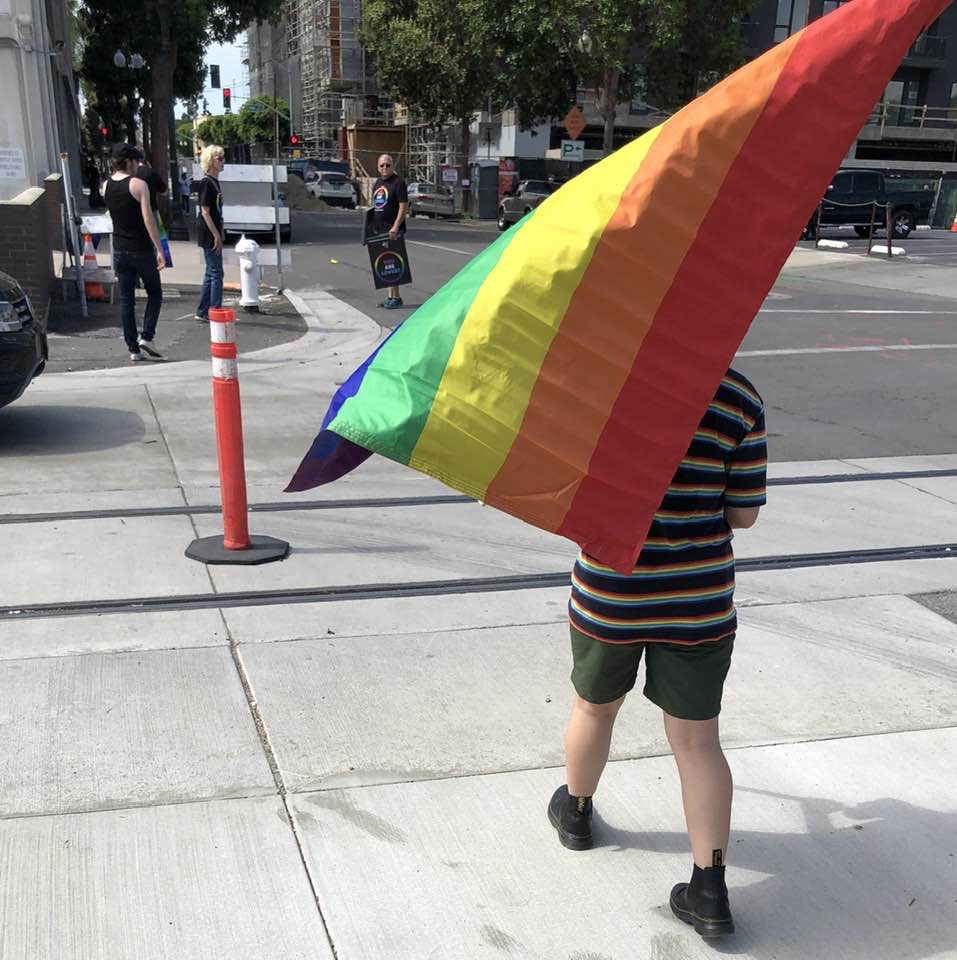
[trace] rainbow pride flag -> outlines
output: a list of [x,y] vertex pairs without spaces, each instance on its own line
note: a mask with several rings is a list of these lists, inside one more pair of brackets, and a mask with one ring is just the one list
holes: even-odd
[[546,530],[568,537],[600,561],[624,572],[632,568],[661,499],[718,384],[828,183],[917,34],[948,6],[951,0],[853,0],[753,61],[659,126],[571,180],[471,262],[392,333],[335,394],[318,435],[286,490],[297,491],[335,480],[375,452],[437,478],[451,487]]

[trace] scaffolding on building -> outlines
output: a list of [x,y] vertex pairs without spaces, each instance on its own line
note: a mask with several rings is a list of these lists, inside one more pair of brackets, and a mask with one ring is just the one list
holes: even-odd
[[440,169],[444,166],[456,166],[458,158],[448,140],[445,127],[415,121],[411,117],[407,129],[407,177],[410,182],[440,183]]
[[318,157],[336,157],[341,149],[340,130],[351,123],[387,122],[367,70],[366,56],[358,36],[362,15],[361,0],[285,0],[284,9],[288,56],[298,59],[301,97],[300,141],[309,153]]

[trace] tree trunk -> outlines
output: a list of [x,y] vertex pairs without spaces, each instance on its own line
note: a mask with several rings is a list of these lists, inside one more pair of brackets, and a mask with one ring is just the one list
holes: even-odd
[[135,87],[131,84],[126,99],[126,142],[132,144],[136,144],[136,112],[135,97],[136,99]]
[[462,187],[462,199],[463,213],[471,213],[471,200],[472,192],[471,187],[464,186],[465,182],[470,179],[469,170],[469,161],[471,142],[471,131],[472,113],[461,119],[461,147],[462,153],[459,176]]
[[608,157],[614,150],[614,125],[620,85],[620,72],[616,69],[609,69],[604,72],[598,94],[598,110],[604,121],[603,140],[603,155]]
[[140,109],[140,121],[142,128],[142,145],[144,152],[148,158],[151,154],[151,116],[152,112],[149,100],[145,99]]
[[170,156],[170,130],[169,113],[174,102],[173,91],[173,78],[177,57],[177,41],[173,33],[173,8],[171,0],[155,0],[153,8],[158,26],[158,49],[151,62],[151,99],[153,106],[151,118],[151,165],[157,173],[168,185],[167,192],[157,198],[160,211],[165,221],[170,222],[170,199],[172,190],[169,186]]

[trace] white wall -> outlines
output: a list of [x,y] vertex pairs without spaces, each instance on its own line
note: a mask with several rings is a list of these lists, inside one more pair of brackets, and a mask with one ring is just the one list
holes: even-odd
[[[0,0],[0,88],[5,94],[0,98],[0,200],[10,199],[29,187],[41,186],[46,175],[59,170],[59,144],[53,97],[51,57],[47,52],[51,47],[43,4],[40,0]],[[18,170],[17,158],[22,154],[23,166]]]
[[501,122],[494,123],[491,128],[491,144],[487,143],[486,138],[487,125],[474,122],[471,128],[472,135],[470,156],[473,161],[503,157],[543,158],[548,147],[551,127],[547,124],[540,125],[528,131],[522,131],[514,121],[513,111],[505,111],[502,115],[495,115],[497,121],[501,116]]

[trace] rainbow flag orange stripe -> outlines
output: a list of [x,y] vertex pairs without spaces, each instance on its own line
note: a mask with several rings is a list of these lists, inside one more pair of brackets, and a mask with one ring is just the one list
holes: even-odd
[[574,540],[588,553],[622,572],[633,567],[652,518],[710,399],[825,187],[915,36],[949,5],[949,0],[855,0],[769,51],[650,132],[574,178],[468,265],[401,325],[350,378],[334,397],[319,434],[287,489],[294,492],[336,479],[374,451],[411,466],[499,509]]

